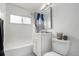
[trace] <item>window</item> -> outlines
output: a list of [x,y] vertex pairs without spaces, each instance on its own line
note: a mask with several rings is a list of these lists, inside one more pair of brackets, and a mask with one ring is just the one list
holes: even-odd
[[22,17],[21,16],[11,15],[10,16],[10,23],[14,23],[21,24],[22,22]]
[[19,24],[31,24],[31,18],[29,17],[25,17],[13,15],[10,15],[10,23]]
[[23,17],[23,24],[31,24],[31,18],[27,17]]

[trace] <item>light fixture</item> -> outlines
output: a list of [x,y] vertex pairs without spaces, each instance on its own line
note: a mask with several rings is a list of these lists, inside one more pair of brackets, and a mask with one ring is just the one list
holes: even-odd
[[43,4],[43,6],[41,7],[41,11],[44,10],[45,10],[52,6],[52,3],[47,3]]
[[45,3],[48,5],[50,5],[50,3]]
[[43,4],[43,6],[41,8],[42,11],[46,6],[46,4]]

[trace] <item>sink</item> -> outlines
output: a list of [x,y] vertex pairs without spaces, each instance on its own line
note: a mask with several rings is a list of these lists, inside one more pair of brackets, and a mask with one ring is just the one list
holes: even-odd
[[40,31],[42,33],[49,33],[53,32],[53,29],[45,29]]

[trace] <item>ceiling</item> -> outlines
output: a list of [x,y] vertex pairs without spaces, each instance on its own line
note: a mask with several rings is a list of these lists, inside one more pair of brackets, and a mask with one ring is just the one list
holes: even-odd
[[44,3],[12,3],[12,4],[25,9],[30,12],[32,12],[36,11],[40,9]]

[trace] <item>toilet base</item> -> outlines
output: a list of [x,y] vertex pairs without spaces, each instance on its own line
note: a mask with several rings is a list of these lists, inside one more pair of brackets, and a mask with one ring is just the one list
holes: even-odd
[[44,56],[63,56],[57,53],[52,51],[52,52],[45,53]]

